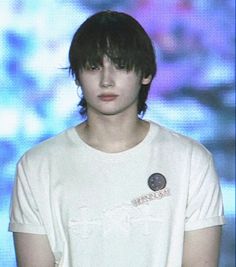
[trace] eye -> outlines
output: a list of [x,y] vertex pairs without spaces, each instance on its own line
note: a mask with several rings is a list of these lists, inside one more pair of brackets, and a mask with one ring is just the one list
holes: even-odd
[[114,59],[113,62],[114,65],[116,69],[121,70],[125,70],[127,69],[127,65],[124,60],[124,59],[118,57]]
[[126,68],[125,64],[116,64],[115,67],[120,70],[122,70],[126,69]]
[[100,66],[95,64],[87,64],[85,68],[86,70],[91,71],[95,71],[100,69]]
[[126,70],[127,68],[125,63],[123,62],[119,62],[115,63],[115,68],[119,70]]
[[89,67],[89,70],[94,71],[95,70],[99,70],[100,68],[100,66],[92,65]]

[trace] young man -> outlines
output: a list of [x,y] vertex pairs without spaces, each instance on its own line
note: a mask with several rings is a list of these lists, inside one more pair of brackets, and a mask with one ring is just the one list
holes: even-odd
[[138,115],[144,114],[146,107],[145,103],[152,80],[156,72],[155,54],[150,39],[138,22],[124,13],[105,11],[96,14],[86,20],[74,35],[69,52],[70,70],[77,83],[82,89],[83,97],[80,103],[82,107],[81,113],[88,117],[84,122],[40,144],[26,153],[18,163],[17,173],[12,202],[11,217],[9,229],[14,232],[15,247],[18,266],[41,267],[59,266],[68,267],[128,267],[186,267],[217,266],[223,213],[221,194],[211,155],[203,146],[188,138],[171,131],[153,122],[142,120]]

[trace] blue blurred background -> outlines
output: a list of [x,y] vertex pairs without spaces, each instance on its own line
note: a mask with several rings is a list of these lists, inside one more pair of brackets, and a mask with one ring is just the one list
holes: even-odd
[[145,116],[146,119],[151,119],[201,142],[213,153],[222,186],[227,224],[224,227],[220,266],[235,267],[234,247],[235,199],[234,179],[235,175],[235,136],[234,113],[235,108],[234,81],[234,46],[235,42],[234,21],[235,17],[234,0],[167,0],[163,1],[153,0],[105,0],[43,0],[37,1],[23,0],[0,1],[0,193],[0,267],[16,267],[11,233],[7,233],[9,203],[13,182],[16,162],[25,151],[39,142],[62,131],[66,128],[77,124],[82,120],[77,109],[78,96],[76,87],[72,79],[63,68],[68,66],[68,50],[73,33],[88,16],[97,11],[105,9],[112,9],[126,12],[137,18],[151,37],[155,46],[159,71],[153,83],[149,99],[149,108]]

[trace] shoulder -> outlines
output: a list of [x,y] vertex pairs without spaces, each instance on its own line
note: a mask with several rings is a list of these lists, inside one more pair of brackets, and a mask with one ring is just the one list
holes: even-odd
[[200,158],[209,159],[211,158],[211,154],[209,150],[202,144],[198,141],[193,139],[193,138],[186,136],[175,131],[167,128],[155,122],[150,121],[151,124],[154,129],[155,133],[155,137],[153,140],[154,142],[158,142],[168,153],[172,153],[171,152],[179,154],[187,153],[194,159]]
[[62,156],[69,151],[74,148],[73,138],[72,140],[71,136],[72,136],[74,131],[74,127],[71,127],[60,133],[52,137],[45,140],[34,146],[23,154],[19,161],[21,163],[25,163],[29,162],[33,163],[37,162],[38,163],[51,160],[59,157]]

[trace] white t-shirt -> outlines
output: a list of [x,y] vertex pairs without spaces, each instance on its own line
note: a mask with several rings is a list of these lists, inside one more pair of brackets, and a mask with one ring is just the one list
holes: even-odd
[[[184,232],[216,225],[224,224],[222,198],[218,178],[215,171],[211,155],[203,146],[188,138],[167,129],[150,121],[150,129],[144,140],[134,147],[123,152],[117,153],[105,153],[91,147],[82,141],[73,127],[55,137],[51,138],[28,151],[21,159],[18,164],[12,203],[11,215],[9,230],[15,232],[21,232],[47,235],[58,266],[67,267],[174,267],[180,267],[182,260]],[[155,191],[149,187],[148,180],[151,175],[158,173],[160,189]]]

